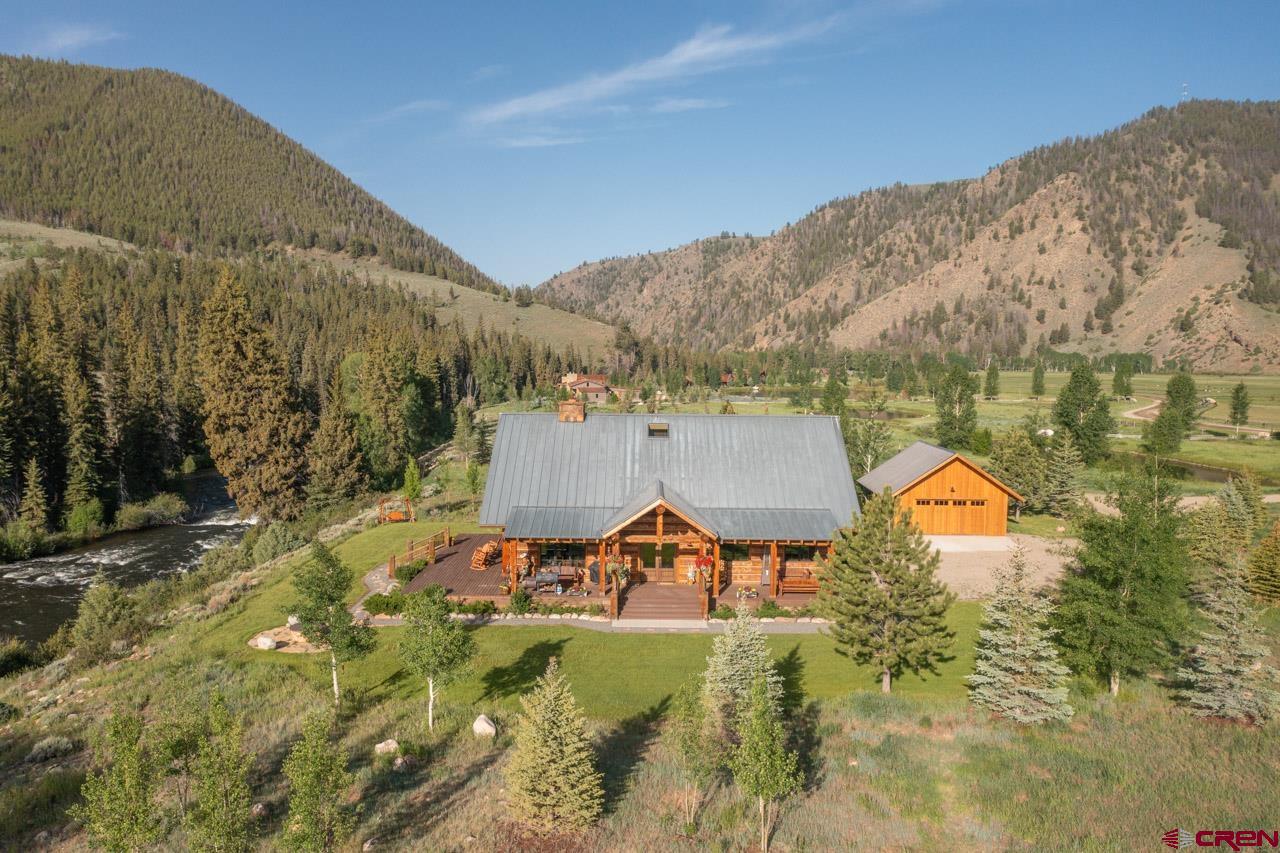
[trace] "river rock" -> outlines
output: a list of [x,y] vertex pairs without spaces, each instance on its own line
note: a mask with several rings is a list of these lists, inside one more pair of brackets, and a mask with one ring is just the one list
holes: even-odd
[[276,639],[268,635],[263,634],[258,636],[254,639],[254,646],[259,649],[264,650],[273,650],[277,648],[277,643]]
[[472,728],[473,734],[477,737],[492,737],[496,736],[496,727],[492,720],[482,713],[474,720]]
[[387,739],[375,745],[374,750],[376,755],[385,755],[397,753],[399,749],[399,743],[394,739]]

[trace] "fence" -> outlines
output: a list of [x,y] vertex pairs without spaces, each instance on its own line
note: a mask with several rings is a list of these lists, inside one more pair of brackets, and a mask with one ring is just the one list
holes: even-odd
[[440,549],[452,546],[454,541],[450,527],[446,526],[440,531],[424,539],[416,540],[408,540],[405,555],[399,556],[393,553],[388,560],[388,578],[395,581],[397,565],[403,565],[422,559],[429,565],[435,563]]

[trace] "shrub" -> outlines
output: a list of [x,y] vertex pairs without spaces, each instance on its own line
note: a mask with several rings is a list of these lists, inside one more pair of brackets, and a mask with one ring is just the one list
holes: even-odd
[[123,531],[140,529],[159,525],[176,523],[182,520],[188,510],[186,503],[180,496],[170,493],[164,493],[154,497],[145,503],[128,503],[120,507],[116,515],[116,528]]
[[0,838],[13,840],[32,830],[62,821],[66,809],[79,798],[85,774],[81,771],[53,770],[27,784],[10,786],[0,792]]
[[230,543],[224,543],[208,551],[202,558],[198,567],[193,574],[193,582],[197,588],[206,588],[251,568],[250,562],[240,548]]
[[15,706],[6,702],[0,702],[0,724],[6,723],[19,717],[20,713],[19,709]]
[[533,606],[532,596],[522,587],[517,587],[510,596],[507,612],[517,615],[524,615],[530,612]]
[[727,604],[722,603],[717,606],[714,611],[709,614],[711,619],[726,620],[733,619],[735,615],[735,609]]
[[364,603],[364,610],[373,615],[397,615],[403,612],[406,604],[406,596],[401,592],[396,590],[386,594],[378,593],[369,596]]
[[23,560],[29,558],[41,550],[45,542],[44,532],[37,527],[21,520],[13,520],[4,526],[3,530],[0,534],[0,556],[8,560]]
[[77,749],[75,743],[68,737],[55,735],[46,737],[37,742],[28,754],[26,761],[33,764],[46,762],[69,754]]
[[142,634],[143,622],[136,601],[117,585],[109,582],[99,575],[80,603],[76,619],[71,631],[71,638],[77,657],[90,662],[104,659],[112,653],[114,644],[128,644]]
[[497,612],[497,606],[492,600],[482,599],[459,604],[454,607],[454,612],[458,613],[476,615],[490,615]]
[[774,600],[764,599],[760,604],[755,613],[757,618],[772,618],[792,615],[790,610],[778,604]]
[[397,565],[395,572],[396,579],[402,584],[407,584],[413,580],[419,574],[426,569],[428,564],[425,559],[420,559],[408,563]]
[[105,515],[102,502],[97,498],[92,498],[71,508],[66,517],[66,529],[71,533],[88,538],[99,536],[103,531],[105,523]]
[[0,640],[0,677],[2,677],[34,667],[40,663],[38,655],[28,644],[18,638],[9,637]]
[[286,525],[280,522],[274,522],[267,526],[265,530],[257,539],[252,548],[252,556],[254,565],[261,565],[304,546],[306,543],[292,532]]

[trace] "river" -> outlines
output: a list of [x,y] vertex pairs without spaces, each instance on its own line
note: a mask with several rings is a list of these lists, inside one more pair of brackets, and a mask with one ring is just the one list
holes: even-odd
[[205,552],[222,543],[239,539],[251,523],[239,518],[235,506],[225,492],[225,481],[216,474],[204,473],[184,477],[181,491],[192,510],[190,522],[116,534],[78,548],[17,563],[0,564],[0,637],[10,635],[37,642],[46,639],[65,621],[74,616],[80,600],[94,577],[100,572],[113,581],[127,587],[193,568]]

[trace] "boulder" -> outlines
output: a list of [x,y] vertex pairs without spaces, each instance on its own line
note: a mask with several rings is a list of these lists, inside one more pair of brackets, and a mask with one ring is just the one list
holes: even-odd
[[296,615],[291,614],[287,618],[287,628],[294,630],[298,630],[301,624],[300,618]]
[[496,727],[492,720],[482,713],[474,720],[472,728],[473,734],[477,737],[492,737],[496,736]]
[[399,743],[394,739],[387,739],[375,745],[374,750],[376,755],[385,755],[397,753],[399,750]]
[[277,648],[277,643],[276,639],[268,635],[263,634],[256,637],[253,642],[255,647],[261,650],[273,650]]
[[416,765],[416,761],[412,755],[398,755],[393,763],[393,769],[397,771],[405,771],[413,769]]
[[266,804],[262,802],[257,802],[252,805],[251,810],[251,815],[255,818],[262,818],[266,816],[268,812],[268,808]]

